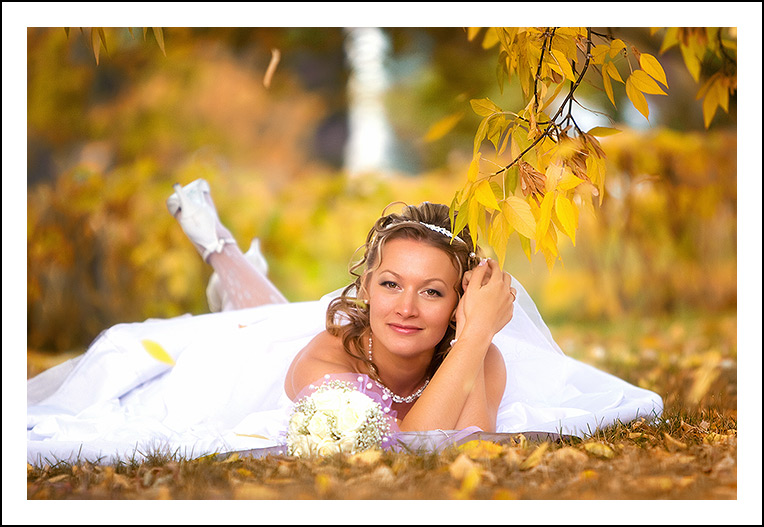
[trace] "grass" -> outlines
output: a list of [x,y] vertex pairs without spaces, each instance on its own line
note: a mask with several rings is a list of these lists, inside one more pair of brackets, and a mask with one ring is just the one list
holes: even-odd
[[737,427],[736,318],[733,314],[712,319],[699,316],[670,321],[643,320],[588,327],[570,324],[551,329],[567,354],[663,395],[666,407],[660,419],[616,424],[596,432],[587,440],[533,441],[519,434],[500,444],[475,441],[437,453],[393,452],[371,452],[357,456],[341,455],[317,459],[301,459],[279,454],[260,458],[235,455],[185,459],[168,450],[157,449],[144,460],[127,459],[110,466],[84,460],[72,463],[51,460],[27,467],[27,498],[33,500],[56,499],[355,499],[604,499],[735,500],[737,496]]

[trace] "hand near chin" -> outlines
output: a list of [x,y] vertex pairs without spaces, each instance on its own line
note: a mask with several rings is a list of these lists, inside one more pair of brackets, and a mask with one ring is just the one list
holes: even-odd
[[465,329],[493,336],[509,322],[513,315],[513,303],[516,297],[516,291],[511,285],[511,277],[509,273],[503,272],[496,261],[488,259],[473,269],[465,273],[463,279],[464,294],[460,300],[456,313],[457,331],[457,339]]

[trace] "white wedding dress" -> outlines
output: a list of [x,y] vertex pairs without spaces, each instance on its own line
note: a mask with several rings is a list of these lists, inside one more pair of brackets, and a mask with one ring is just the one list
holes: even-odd
[[[283,444],[291,403],[284,391],[284,377],[293,358],[325,325],[326,306],[336,291],[317,301],[267,305],[248,309],[116,325],[103,332],[83,355],[43,372],[27,382],[27,459],[29,463],[83,460],[139,460],[151,452],[164,452],[189,458],[214,453],[268,448]],[[524,288],[513,279],[518,292],[513,319],[493,339],[506,361],[507,381],[497,420],[497,433],[544,432],[585,437],[599,428],[640,417],[653,418],[662,414],[662,397],[562,354]],[[156,359],[142,346],[143,339],[159,343],[175,361],[174,365]]]

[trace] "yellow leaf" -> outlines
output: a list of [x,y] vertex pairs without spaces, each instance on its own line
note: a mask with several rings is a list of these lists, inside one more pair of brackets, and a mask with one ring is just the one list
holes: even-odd
[[593,64],[603,64],[606,57],[610,50],[610,46],[606,44],[600,44],[595,46],[592,50],[592,60]]
[[468,40],[472,41],[482,28],[478,27],[469,27],[467,28]]
[[502,211],[507,221],[518,233],[527,238],[533,238],[536,228],[536,221],[532,213],[529,203],[522,199],[516,196],[509,196],[502,204]]
[[562,176],[564,167],[561,164],[555,163],[548,165],[546,171],[545,192],[549,193],[554,191],[558,183]]
[[601,127],[597,126],[589,130],[587,134],[595,136],[602,137],[613,135],[621,133],[621,130],[613,128],[605,127]]
[[508,223],[503,213],[499,213],[494,216],[491,226],[490,238],[489,242],[495,253],[500,267],[503,268],[506,255],[506,249],[509,236],[512,232],[512,228]]
[[90,34],[91,46],[93,50],[97,66],[99,64],[100,48],[100,41],[96,42],[95,35],[96,37],[96,28],[91,28]]
[[613,62],[609,62],[602,67],[606,69],[608,76],[615,80],[619,82],[624,83],[617,68]]
[[478,151],[473,155],[473,159],[470,164],[468,171],[468,181],[472,182],[476,181],[479,169],[479,161],[482,153]]
[[469,458],[474,460],[481,459],[493,459],[498,457],[502,454],[503,450],[502,446],[492,442],[483,440],[472,440],[457,447],[458,451],[465,453]]
[[611,42],[610,49],[610,58],[614,58],[622,50],[626,48],[626,44],[620,39],[615,39]]
[[719,105],[718,96],[718,91],[712,87],[709,89],[703,102],[703,109],[704,123],[706,128],[708,128],[715,114],[717,106]]
[[680,49],[686,66],[688,70],[695,82],[698,82],[699,80],[701,65],[700,61],[693,51],[693,49],[688,46],[681,44]]
[[486,180],[483,180],[478,186],[475,192],[477,200],[486,207],[495,210],[501,210],[498,204],[490,183]]
[[658,60],[653,56],[646,53],[642,53],[639,59],[641,68],[650,76],[661,83],[668,88],[667,80],[665,72]]
[[267,440],[270,440],[270,438],[257,434],[247,434],[235,433],[235,435],[245,437],[249,437]]
[[595,456],[600,458],[609,459],[613,458],[615,454],[613,450],[607,445],[601,442],[589,442],[583,444],[584,449],[591,454]]
[[[535,237],[537,241],[543,241],[549,229],[554,201],[553,193],[546,193],[541,204],[539,218],[536,227],[536,235]],[[539,246],[537,244],[537,251],[539,250]]]
[[146,350],[152,357],[161,362],[174,366],[175,362],[172,358],[161,345],[154,341],[145,339],[140,342]]
[[543,458],[544,453],[545,453],[549,446],[549,442],[545,442],[538,446],[522,463],[519,468],[521,471],[528,470],[536,466],[540,463]]
[[566,78],[574,83],[576,81],[576,77],[569,63],[567,58],[563,52],[559,50],[553,49],[551,53],[554,58],[557,62]]
[[646,119],[649,118],[649,108],[646,100],[642,92],[633,86],[632,81],[632,77],[629,77],[626,82],[626,92],[628,97],[634,106]]
[[468,209],[468,224],[471,236],[476,243],[479,236],[478,227],[478,217],[481,212],[479,203],[476,198],[471,198],[469,202]]
[[556,87],[554,91],[550,97],[546,99],[546,100],[541,107],[539,111],[544,111],[556,98],[559,94],[565,85],[565,83],[560,82]]
[[729,92],[727,84],[727,78],[721,77],[719,81],[718,80],[716,84],[717,94],[719,104],[725,112],[729,112],[728,111]]
[[577,218],[574,206],[571,201],[562,194],[558,194],[555,200],[555,211],[562,227],[564,232],[570,237],[574,246],[575,246],[575,237],[577,226]]
[[519,234],[522,249],[528,259],[529,262],[531,262],[532,252],[531,247],[530,238]]
[[499,38],[497,33],[496,28],[489,27],[484,37],[482,44],[483,49],[489,49],[499,43]]
[[566,170],[564,173],[562,178],[558,184],[558,189],[562,191],[570,190],[574,188],[583,182],[584,180],[574,175],[570,170]]
[[485,117],[492,115],[495,113],[500,113],[503,111],[497,105],[487,98],[481,99],[471,99],[470,104],[474,112],[479,115]]
[[603,85],[607,95],[614,107],[616,106],[612,84],[610,78],[604,71],[602,77],[603,81]]
[[447,116],[434,123],[427,132],[424,137],[424,142],[432,142],[441,138],[453,129],[464,116],[464,112],[458,112]]
[[166,56],[164,41],[163,36],[163,32],[161,28],[153,27],[152,29],[158,44],[164,56]]
[[635,70],[629,78],[632,82],[633,86],[644,93],[666,95],[666,94],[654,80],[646,73],[642,70]]

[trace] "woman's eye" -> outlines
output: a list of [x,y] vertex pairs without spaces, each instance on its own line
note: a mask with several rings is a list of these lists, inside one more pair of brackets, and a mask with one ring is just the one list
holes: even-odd
[[437,290],[433,289],[429,289],[425,291],[425,294],[428,296],[439,297],[443,295]]
[[380,285],[386,288],[390,288],[390,289],[398,287],[396,286],[398,285],[394,282],[390,281],[383,281]]

